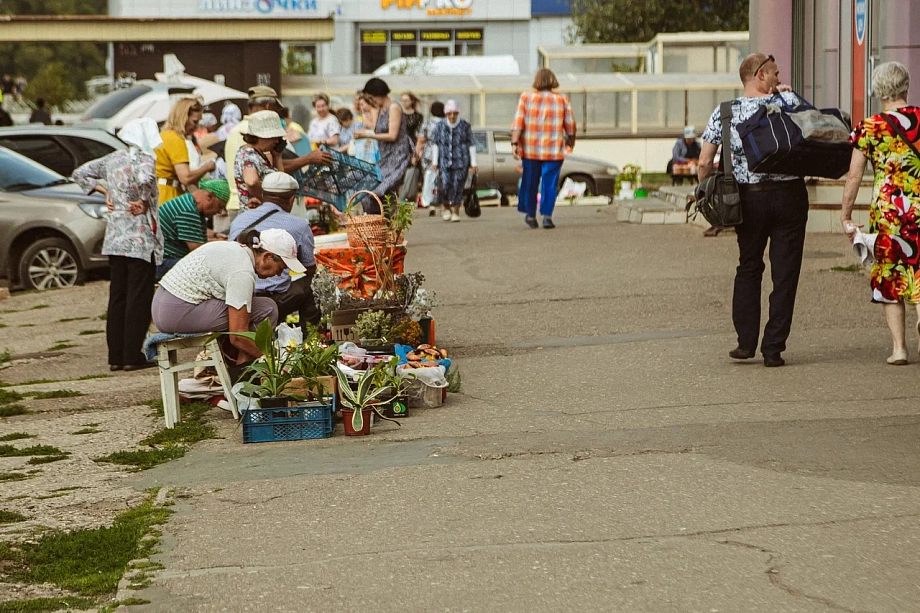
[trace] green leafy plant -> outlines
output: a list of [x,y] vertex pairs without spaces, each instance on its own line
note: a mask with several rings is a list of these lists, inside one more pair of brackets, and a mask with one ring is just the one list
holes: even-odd
[[391,319],[390,315],[383,311],[368,311],[358,316],[353,329],[355,334],[358,339],[386,341],[388,335],[391,328]]
[[263,398],[274,398],[283,396],[285,387],[290,383],[294,376],[290,368],[292,357],[290,353],[281,351],[274,337],[274,333],[270,320],[266,319],[260,323],[255,332],[231,332],[225,333],[250,339],[263,354],[263,358],[255,361],[244,368],[243,375],[244,379],[242,389],[248,395]]
[[418,345],[421,341],[422,335],[422,329],[419,323],[406,317],[393,325],[388,334],[388,338],[400,343],[414,347]]
[[629,182],[632,184],[632,188],[634,189],[641,185],[642,171],[641,166],[634,164],[626,164],[621,170],[616,179],[615,192],[618,194],[623,182]]
[[357,380],[357,390],[352,390],[347,377],[337,366],[335,369],[339,384],[339,391],[343,405],[352,411],[351,426],[356,431],[361,431],[364,426],[364,418],[363,411],[372,410],[381,418],[401,425],[398,421],[387,417],[382,413],[385,402],[381,397],[388,391],[388,387],[378,387],[375,383],[375,373],[373,369],[364,371]]
[[326,347],[321,344],[318,333],[314,331],[302,345],[288,349],[291,355],[291,370],[295,377],[304,379],[307,388],[314,399],[319,399],[324,393],[324,387],[319,378],[324,377],[335,376],[335,367],[338,357],[338,347],[334,344]]
[[389,196],[384,200],[384,215],[387,220],[389,230],[392,236],[393,242],[397,244],[401,242],[403,233],[412,225],[414,218],[414,212],[416,208],[415,202],[393,198]]
[[393,397],[404,396],[412,382],[418,378],[414,373],[399,374],[397,369],[399,362],[398,357],[393,357],[389,361],[376,364],[373,368],[375,386],[387,389],[386,395]]

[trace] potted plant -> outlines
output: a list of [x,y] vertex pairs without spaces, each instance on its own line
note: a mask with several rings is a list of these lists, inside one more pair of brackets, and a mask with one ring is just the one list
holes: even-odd
[[411,226],[414,219],[414,212],[416,208],[416,203],[408,200],[395,199],[388,196],[385,200],[384,205],[384,215],[387,220],[389,233],[389,239],[392,244],[401,244],[403,233]]
[[391,353],[393,349],[392,345],[387,346],[387,339],[391,326],[391,315],[383,311],[368,311],[357,317],[354,327],[355,336],[360,342],[361,346],[370,352],[383,353]]
[[362,372],[356,382],[357,389],[352,389],[345,373],[336,367],[336,373],[339,384],[339,391],[342,403],[342,411],[346,436],[362,436],[370,434],[371,418],[373,413],[388,421],[393,421],[400,426],[399,422],[384,415],[383,410],[384,403],[381,397],[386,393],[388,388],[376,386],[374,380],[375,372],[371,370]]
[[259,398],[261,407],[266,408],[287,406],[290,399],[285,392],[293,377],[290,367],[293,358],[289,353],[281,351],[274,338],[274,333],[270,320],[266,319],[261,322],[255,332],[231,332],[226,333],[245,337],[251,340],[263,354],[263,358],[255,361],[245,367],[242,376],[243,380],[242,391],[250,396]]
[[616,180],[616,185],[615,192],[620,199],[625,198],[630,199],[634,197],[635,189],[641,186],[641,167],[635,164],[627,164],[622,169]]
[[382,396],[385,402],[384,413],[387,417],[396,418],[408,417],[408,389],[417,376],[413,373],[398,374],[398,358],[394,357],[387,362],[377,364],[374,368],[374,375],[375,385],[386,388],[386,393]]
[[327,347],[322,345],[318,333],[312,332],[302,345],[290,348],[292,356],[290,367],[293,377],[288,389],[292,392],[297,393],[316,400],[321,400],[324,395],[334,394],[336,390],[335,366],[338,358],[338,347],[334,344]]

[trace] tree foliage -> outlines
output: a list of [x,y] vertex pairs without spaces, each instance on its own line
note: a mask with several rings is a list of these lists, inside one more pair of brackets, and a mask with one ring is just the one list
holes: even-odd
[[647,42],[660,32],[710,31],[735,31],[748,29],[750,0],[571,0],[573,25],[570,34],[574,41],[590,43]]
[[[78,93],[85,93],[84,82],[95,75],[105,74],[106,49],[104,44],[61,41],[57,43],[0,43],[0,74],[8,74],[14,77],[21,74],[30,82],[25,95],[32,100],[38,97],[45,97],[51,105],[55,95],[68,94],[71,99]],[[107,14],[107,0],[0,0],[0,14],[11,15],[82,15]],[[59,75],[63,83],[57,86],[47,80],[54,75]],[[61,75],[54,63],[62,63],[66,68]],[[37,94],[37,91],[50,92],[51,95]],[[32,82],[38,77],[40,88]]]
[[69,100],[74,100],[76,93],[74,88],[67,80],[67,68],[62,62],[51,62],[44,65],[30,81],[26,89],[25,96],[32,101],[42,98],[51,106],[57,106]]

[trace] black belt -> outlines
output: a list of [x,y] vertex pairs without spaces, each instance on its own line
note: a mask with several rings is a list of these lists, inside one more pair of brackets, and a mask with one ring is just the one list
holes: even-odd
[[751,184],[747,184],[739,183],[739,187],[744,191],[751,192],[757,192],[781,190],[791,186],[797,186],[804,179],[794,179],[796,180],[778,181],[768,181]]

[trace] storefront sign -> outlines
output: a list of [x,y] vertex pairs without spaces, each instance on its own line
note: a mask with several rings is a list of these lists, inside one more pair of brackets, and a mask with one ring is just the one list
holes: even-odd
[[477,29],[475,30],[456,30],[455,37],[457,41],[483,41],[483,29]]
[[391,38],[393,42],[412,42],[417,41],[418,37],[416,31],[391,31]]
[[436,30],[423,30],[421,33],[421,41],[437,41],[442,42],[446,41],[448,42],[452,40],[452,32],[449,30],[440,31]]
[[249,13],[272,14],[287,14],[318,11],[317,0],[198,0],[198,12],[203,13]]
[[362,44],[384,44],[388,42],[388,32],[384,30],[361,30],[361,40]]
[[429,16],[462,16],[471,14],[472,8],[473,0],[380,0],[382,9],[388,9],[392,8],[403,9],[421,9],[426,11]]

